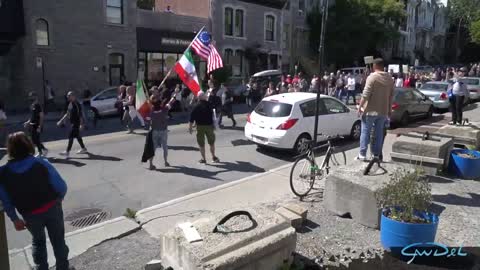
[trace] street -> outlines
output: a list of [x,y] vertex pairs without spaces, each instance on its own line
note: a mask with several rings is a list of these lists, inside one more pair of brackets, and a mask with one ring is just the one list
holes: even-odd
[[[217,155],[222,160],[220,164],[202,165],[198,163],[200,156],[194,135],[190,135],[186,124],[174,125],[170,127],[169,138],[169,161],[172,167],[164,168],[161,151],[157,149],[156,163],[157,171],[149,171],[146,164],[140,164],[146,130],[137,130],[138,134],[129,135],[124,131],[108,134],[113,130],[121,130],[118,119],[114,118],[103,120],[99,123],[106,134],[83,139],[91,155],[79,155],[73,154],[70,160],[65,160],[57,154],[66,148],[66,140],[52,141],[45,145],[50,150],[49,159],[59,171],[68,184],[68,192],[64,202],[64,212],[68,231],[79,229],[68,222],[85,215],[101,211],[107,212],[104,220],[124,215],[126,208],[138,210],[185,195],[272,169],[287,163],[291,154],[272,151],[259,151],[256,146],[245,140],[243,136],[243,128],[246,116],[237,114],[239,128],[229,129],[230,121],[225,119],[226,129],[217,132]],[[30,236],[28,232],[14,232],[11,222],[7,222],[7,231],[10,249],[23,247],[30,244]],[[47,124],[45,137],[50,140],[63,138],[64,130],[53,126],[54,122]],[[78,147],[75,141],[73,153]],[[207,161],[211,158],[207,153]],[[7,159],[3,158],[2,165]]]
[[[230,120],[225,119],[226,128],[217,132],[216,149],[222,163],[202,165],[198,163],[200,156],[194,135],[190,135],[187,130],[187,114],[175,113],[170,127],[169,138],[169,156],[170,168],[164,168],[161,151],[157,149],[156,163],[157,171],[149,171],[146,164],[140,162],[144,144],[146,131],[138,129],[136,134],[127,134],[120,125],[118,118],[107,118],[100,121],[98,127],[85,132],[89,136],[84,139],[90,155],[73,155],[69,161],[57,155],[66,148],[65,130],[55,126],[55,121],[47,122],[44,136],[49,153],[49,161],[54,164],[66,181],[69,189],[64,202],[64,212],[67,232],[76,230],[88,225],[123,215],[127,208],[137,210],[174,199],[179,197],[270,170],[292,161],[292,154],[285,151],[259,149],[244,138],[243,129],[246,119],[246,108],[238,105],[237,110],[238,128],[229,128]],[[449,122],[450,113],[436,114],[430,119],[414,121],[407,127],[399,127],[388,132],[397,134],[413,131],[434,131]],[[6,223],[10,249],[21,248],[30,244],[30,234],[26,232],[15,232],[10,221]],[[474,118],[477,104],[471,104],[466,110],[466,117]],[[358,144],[347,140],[339,143],[348,148],[356,148]],[[98,219],[92,218],[82,222],[80,218],[98,213]],[[9,131],[21,130],[21,126],[10,127]],[[73,154],[79,147],[75,141]],[[7,162],[4,156],[1,164]]]

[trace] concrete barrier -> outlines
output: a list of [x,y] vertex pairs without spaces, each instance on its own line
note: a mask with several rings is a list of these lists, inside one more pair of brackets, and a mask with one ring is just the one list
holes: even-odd
[[402,167],[402,165],[391,163],[382,163],[380,168],[376,165],[370,170],[370,175],[364,176],[363,172],[368,163],[358,161],[348,166],[343,166],[338,168],[329,174],[326,179],[324,194],[324,206],[330,211],[337,215],[342,216],[349,214],[353,220],[365,226],[372,228],[379,228],[380,220],[380,210],[377,205],[375,194],[384,184],[390,181],[389,174]]
[[391,159],[396,162],[414,165],[415,166],[421,166],[427,174],[435,175],[440,170],[446,169],[448,165],[450,153],[453,148],[454,142],[452,138],[430,135],[428,139],[422,140],[422,134],[411,132],[405,136],[401,136],[396,139],[392,146]]
[[5,221],[5,217],[2,205],[0,201],[0,269],[4,270],[8,270],[10,269],[9,262],[8,243],[7,239]]
[[451,136],[454,140],[454,144],[467,145],[473,145],[476,149],[480,149],[480,122],[473,122],[469,125],[463,126],[459,126],[447,125],[441,128],[434,133],[444,135]]
[[162,236],[161,254],[163,267],[171,267],[176,270],[198,270],[202,269],[217,270],[279,270],[285,262],[290,263],[296,246],[296,234],[294,228],[279,215],[269,209],[258,207],[246,209],[255,221],[253,222],[244,216],[234,217],[225,224],[226,232],[213,232],[218,222],[230,212],[225,212],[195,221],[192,225],[202,237],[202,241],[190,243],[186,240],[183,230],[177,227]]

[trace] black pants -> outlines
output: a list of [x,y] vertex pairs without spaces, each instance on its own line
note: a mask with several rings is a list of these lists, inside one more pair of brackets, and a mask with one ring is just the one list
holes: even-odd
[[463,96],[456,96],[454,95],[450,102],[451,105],[452,119],[453,124],[462,124],[463,116],[463,105],[465,97]]
[[220,110],[220,113],[218,117],[218,124],[221,125],[222,125],[222,120],[223,116],[227,116],[228,118],[232,120],[233,125],[236,126],[236,122],[234,118],[233,111],[231,107],[227,107]]
[[67,152],[71,152],[70,151],[73,145],[73,140],[76,138],[78,142],[82,149],[85,149],[85,144],[84,146],[83,140],[80,134],[80,126],[78,125],[72,125],[69,135],[69,139],[68,143]]
[[38,131],[38,126],[31,126],[30,129],[31,136],[33,144],[37,147],[38,151],[39,155],[40,154],[46,149],[44,145],[41,143],[40,134]]
[[351,92],[351,90],[347,90],[347,95],[345,104],[348,105],[349,103],[350,97],[354,98],[353,99],[354,105],[356,105],[356,91],[352,90]]

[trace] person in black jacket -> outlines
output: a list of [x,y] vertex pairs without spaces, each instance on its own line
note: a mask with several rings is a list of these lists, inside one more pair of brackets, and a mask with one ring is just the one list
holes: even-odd
[[222,84],[222,88],[224,88],[224,92],[222,93],[221,102],[222,103],[219,116],[218,117],[218,123],[221,128],[222,126],[222,120],[223,116],[226,116],[231,119],[233,124],[232,126],[234,127],[236,126],[236,122],[234,118],[233,111],[233,96],[230,90],[227,88]]
[[[32,252],[33,260],[38,270],[49,270],[47,252],[45,228],[48,232],[49,238],[55,254],[57,270],[69,270],[68,254],[69,250],[65,242],[65,233],[62,203],[67,191],[67,186],[65,182],[53,166],[46,159],[33,157],[35,151],[32,142],[22,131],[9,135],[7,142],[7,151],[9,159],[6,165],[0,167],[0,196],[4,209],[17,231],[28,230],[32,236]],[[17,210],[21,215],[22,219],[17,216]]]

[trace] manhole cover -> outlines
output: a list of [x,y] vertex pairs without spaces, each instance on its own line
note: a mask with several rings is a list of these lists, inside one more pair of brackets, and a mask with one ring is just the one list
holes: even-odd
[[81,228],[93,225],[104,221],[110,217],[110,213],[97,208],[90,208],[88,209],[82,209],[74,212],[69,215],[65,218],[65,221],[69,222],[70,225],[74,227]]

